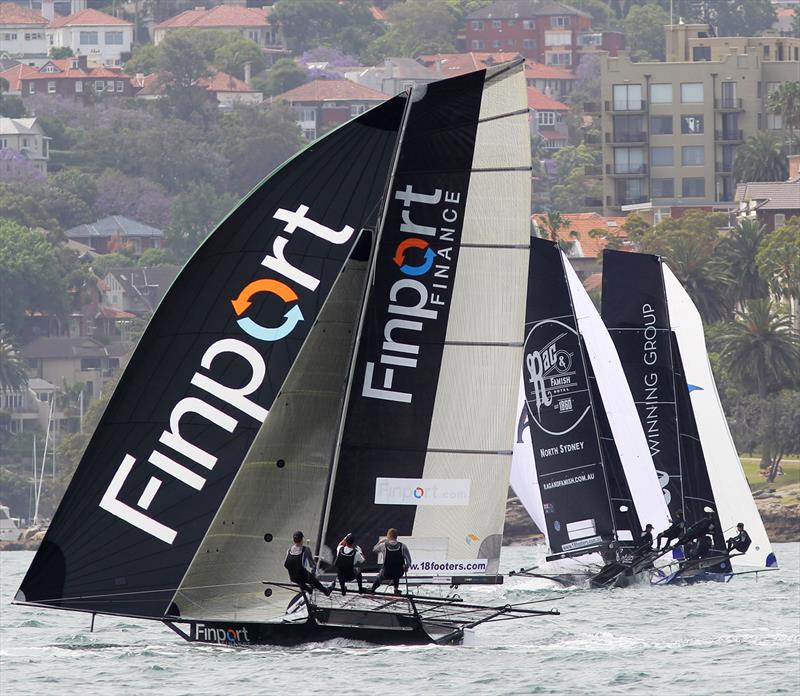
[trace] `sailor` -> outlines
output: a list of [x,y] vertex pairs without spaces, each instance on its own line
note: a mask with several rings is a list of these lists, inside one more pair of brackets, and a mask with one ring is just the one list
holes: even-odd
[[324,587],[320,581],[316,578],[314,561],[309,548],[304,545],[304,534],[300,531],[296,531],[293,535],[294,544],[288,549],[284,563],[284,566],[287,570],[291,581],[299,586],[303,592],[310,593],[312,587],[324,593],[327,598],[331,593],[331,589]]
[[634,555],[637,556],[644,556],[652,550],[653,538],[652,532],[654,526],[648,523],[638,540]]
[[744,524],[740,522],[737,525],[737,534],[726,541],[726,551],[730,554],[732,550],[742,553],[746,553],[752,542],[751,538],[744,528]]
[[664,548],[666,549],[670,547],[670,542],[674,539],[677,541],[681,536],[683,534],[685,525],[683,513],[681,510],[677,510],[674,515],[674,519],[670,527],[658,534],[656,541],[657,546],[656,551],[660,550],[662,537],[666,540]]
[[383,565],[371,588],[374,593],[383,581],[387,581],[393,583],[395,595],[401,595],[399,584],[400,580],[410,567],[412,560],[407,546],[397,540],[397,530],[391,527],[386,533],[373,548],[374,553],[383,554]]
[[334,562],[342,595],[346,595],[346,583],[353,580],[357,581],[359,593],[363,593],[362,575],[358,566],[364,562],[364,556],[361,548],[354,543],[354,537],[352,533],[348,533],[342,540],[337,547],[336,556]]
[[707,557],[711,553],[713,542],[711,535],[707,534],[698,538],[697,543],[693,545],[691,552],[687,556],[687,560],[699,560]]
[[700,540],[704,535],[713,534],[714,528],[714,520],[713,513],[707,513],[707,515],[692,525],[686,530],[685,534],[678,539],[677,544],[682,545],[686,544],[695,540]]

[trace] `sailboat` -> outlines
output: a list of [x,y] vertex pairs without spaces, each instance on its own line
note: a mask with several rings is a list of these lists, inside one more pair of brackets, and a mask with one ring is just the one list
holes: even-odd
[[[731,579],[734,574],[777,568],[777,562],[745,476],[722,409],[707,354],[702,321],[696,306],[660,256],[605,250],[603,260],[602,317],[615,344],[636,404],[665,500],[673,517],[680,510],[688,525],[710,514],[714,523],[712,554],[707,561],[670,565],[656,582],[665,583]],[[743,522],[753,542],[745,553],[734,553],[729,557],[725,550],[725,534],[732,531],[738,522]],[[677,550],[677,560],[684,558]]]
[[365,546],[392,525],[411,549],[417,568],[447,585],[496,576],[509,470],[513,391],[522,355],[531,155],[522,60],[416,88],[391,99],[311,144],[257,187],[199,248],[163,299],[126,368],[15,599],[16,603],[159,620],[191,642],[292,644],[341,637],[385,643],[458,643],[468,630],[487,621],[545,614],[521,605],[482,606],[463,603],[459,597],[364,595],[325,599],[287,584],[283,562],[294,531],[303,530],[323,563],[346,531],[355,533]]
[[[626,585],[634,581],[642,569],[632,565],[642,528],[649,523],[656,527],[667,522],[668,514],[636,410],[612,341],[591,301],[567,259],[555,242],[532,238],[527,302],[526,331],[520,407],[512,479],[514,489],[534,519],[541,522],[551,552],[546,561],[559,563],[537,574],[572,582],[575,575],[590,579],[593,586]],[[531,445],[524,446],[526,428]],[[552,572],[559,565],[570,570]],[[571,558],[578,563],[562,563]]]

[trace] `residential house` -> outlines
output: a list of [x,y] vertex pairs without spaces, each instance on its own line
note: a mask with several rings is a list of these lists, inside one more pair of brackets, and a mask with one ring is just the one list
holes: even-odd
[[517,58],[520,54],[516,51],[508,52],[474,52],[422,55],[417,58],[418,62],[436,72],[439,79],[443,79],[488,68]]
[[[0,423],[0,428],[11,433],[16,433],[47,430],[50,416],[51,403],[56,397],[58,390],[56,386],[46,380],[36,377],[28,379],[27,386],[21,389],[15,390],[0,391],[0,412],[5,412],[6,416]],[[65,430],[65,412],[54,402],[52,414],[56,432]]]
[[560,149],[568,144],[568,129],[565,116],[569,113],[569,107],[562,103],[544,94],[533,87],[527,87],[528,106],[535,115],[533,134],[543,138],[543,149],[552,151]]
[[387,96],[383,93],[358,84],[349,80],[314,80],[277,96],[273,99],[287,102],[294,109],[299,124],[306,138],[313,140],[324,131],[341,124],[386,100]]
[[105,254],[115,250],[116,246],[122,245],[130,247],[134,253],[140,254],[147,249],[157,249],[163,246],[164,234],[161,230],[120,215],[106,217],[93,223],[83,224],[66,230],[65,235],[69,240],[84,244],[100,254]]
[[152,314],[176,277],[181,268],[171,265],[162,266],[113,268],[107,269],[101,288],[102,303],[105,307],[141,316]]
[[[622,228],[626,218],[617,216],[603,216],[595,212],[585,212],[583,213],[564,213],[560,216],[568,223],[558,231],[558,236],[573,267],[582,279],[586,279],[601,270],[601,260],[603,251],[613,240],[615,246],[627,245],[627,234]],[[537,236],[549,238],[549,233],[544,223],[546,216],[542,214],[534,214],[531,219]]]
[[133,39],[133,24],[94,9],[84,9],[65,17],[57,17],[47,25],[46,30],[49,48],[70,48],[75,56],[87,56],[91,64],[107,66],[121,66],[131,51]]
[[772,231],[784,225],[789,218],[796,216],[800,217],[800,155],[791,155],[789,159],[789,179],[784,182],[754,182],[738,183],[734,199],[739,205],[739,210],[738,214],[740,218],[755,218],[766,227],[768,231]]
[[664,27],[670,42],[668,54],[672,56],[690,56],[689,60],[665,62],[633,62],[625,56],[613,57],[601,54],[601,77],[604,178],[603,180],[605,209],[649,210],[654,223],[690,208],[732,210],[736,188],[732,169],[738,147],[753,133],[765,130],[783,139],[785,134],[782,116],[767,113],[767,97],[783,83],[796,80],[800,74],[800,60],[787,60],[788,44],[784,47],[783,60],[765,59],[763,48],[754,47],[744,53],[738,45],[719,59],[710,59],[706,53],[695,53],[690,38],[699,33],[698,25],[677,25]]
[[25,97],[37,94],[81,99],[90,95],[97,97],[129,97],[135,94],[131,76],[118,68],[101,66],[88,68],[86,55],[68,58],[48,60],[39,68],[22,64],[0,73],[9,83],[9,93]]
[[578,64],[581,52],[600,49],[616,54],[621,35],[615,32],[606,33],[591,31],[591,15],[574,7],[549,0],[498,0],[469,14],[466,18],[465,37],[467,49],[474,51],[497,50],[518,52],[526,58],[548,65],[555,65],[569,68]]
[[[16,119],[4,117],[0,117],[0,150],[13,150],[20,153],[24,157],[38,170],[43,174],[47,174],[47,164],[49,157],[49,137],[45,135],[44,131],[36,118],[20,118]],[[0,172],[2,172],[5,160],[0,160]]]
[[69,388],[82,382],[85,386],[85,392],[90,399],[99,395],[105,382],[110,379],[133,348],[132,344],[120,341],[106,343],[90,337],[50,336],[41,336],[22,346],[21,352],[29,377],[42,379],[56,385],[65,385]]
[[529,60],[525,60],[524,71],[527,86],[535,88],[543,94],[557,98],[563,98],[571,93],[576,79],[575,75],[567,69],[556,66],[542,64]]
[[23,7],[16,3],[0,3],[0,53],[13,57],[26,58],[47,55],[48,47],[45,31],[47,20],[37,11]]
[[275,59],[288,54],[282,35],[278,27],[271,22],[270,17],[273,8],[269,6],[257,7],[248,7],[233,5],[218,5],[207,9],[200,7],[182,12],[159,23],[153,30],[153,41],[157,45],[166,37],[169,32],[181,29],[212,30],[235,32],[259,45],[267,58]]
[[[208,77],[204,77],[197,80],[196,85],[205,89],[210,97],[215,100],[220,108],[230,108],[238,104],[248,104],[253,105],[260,104],[263,100],[263,94],[249,83],[249,65],[245,65],[247,81],[241,80],[229,74],[219,71]],[[133,79],[134,88],[138,88],[137,98],[152,100],[163,97],[166,91],[164,85],[160,83],[158,74],[152,73],[148,75],[136,74]]]
[[416,85],[424,85],[442,78],[440,74],[410,58],[387,58],[382,66],[362,68],[345,73],[345,78],[389,96],[393,96]]

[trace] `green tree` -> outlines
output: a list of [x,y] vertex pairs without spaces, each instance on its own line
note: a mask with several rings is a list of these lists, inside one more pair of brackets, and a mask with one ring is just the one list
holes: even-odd
[[733,174],[738,182],[784,181],[788,174],[788,166],[779,141],[776,137],[765,131],[759,131],[747,139],[745,143],[738,148],[733,165]]
[[372,38],[378,35],[380,29],[374,20],[369,10],[370,3],[366,0],[344,0],[340,2],[330,2],[330,0],[305,0],[301,3],[294,0],[277,0],[271,17],[279,24],[290,48],[296,53],[323,46],[337,47],[346,53],[360,54]]
[[261,72],[265,66],[264,58],[260,48],[254,41],[245,38],[238,34],[225,32],[226,41],[215,50],[213,62],[218,69],[228,74],[244,79],[244,67],[247,62],[251,64],[252,75]]
[[38,311],[64,318],[67,310],[67,269],[64,268],[53,244],[42,232],[25,227],[13,221],[0,218],[0,316],[0,321],[14,336],[22,335],[25,314],[27,310]]
[[122,251],[118,251],[101,255],[94,258],[91,263],[91,267],[96,276],[103,278],[109,268],[123,268],[136,266],[137,262],[132,256]]
[[579,212],[586,208],[585,198],[602,199],[602,182],[598,177],[586,177],[584,167],[576,167],[563,179],[558,184],[554,184],[551,188],[551,198],[553,206],[557,209]]
[[736,225],[719,244],[717,248],[717,255],[724,262],[727,274],[737,281],[730,286],[732,294],[732,301],[737,304],[749,299],[765,298],[768,294],[768,286],[761,274],[756,260],[759,249],[766,237],[766,227],[762,225],[755,219],[738,220]]
[[20,97],[13,95],[3,95],[2,93],[7,87],[5,88],[0,88],[0,115],[9,118],[19,118],[24,117],[26,112],[24,104]]
[[205,89],[197,86],[197,81],[211,73],[207,59],[196,39],[199,32],[190,30],[170,31],[164,40],[159,44],[156,63],[159,79],[164,86],[177,115],[183,119],[189,119],[193,114],[202,112],[206,101]]
[[538,225],[537,226],[540,232],[539,237],[543,231],[549,240],[557,243],[562,250],[566,252],[569,248],[569,243],[562,239],[562,233],[570,236],[574,238],[578,238],[578,233],[570,228],[570,222],[560,212],[554,211],[550,211],[537,218]]
[[775,10],[770,0],[725,0],[721,2],[707,2],[698,4],[705,9],[704,21],[708,22],[715,28],[717,36],[756,36],[767,30],[771,29],[776,20]]
[[800,81],[782,83],[779,88],[769,95],[767,107],[769,113],[781,115],[789,136],[789,151],[791,155],[794,150],[794,130],[800,127]]
[[254,85],[267,96],[276,96],[308,82],[308,73],[293,60],[288,58],[279,59],[264,75],[254,79]]
[[761,443],[769,443],[768,458],[762,457],[761,467],[766,469],[768,482],[774,482],[780,468],[781,461],[786,454],[797,452],[800,441],[800,392],[786,389],[767,398],[755,400],[758,409],[755,430],[756,436]]
[[138,260],[138,265],[142,267],[147,267],[176,264],[177,260],[174,253],[169,249],[162,248],[160,249],[151,248],[143,251]]
[[139,73],[146,74],[150,74],[156,71],[158,67],[160,54],[159,47],[152,44],[141,44],[135,46],[131,57],[125,64],[124,70],[128,73],[132,75]]
[[28,378],[24,368],[24,363],[6,329],[0,323],[0,392],[22,390],[27,384]]
[[800,313],[797,308],[797,304],[800,299],[800,216],[794,216],[788,220],[786,224],[768,235],[762,244],[756,256],[756,261],[760,273],[769,285],[770,289],[777,298],[781,299],[785,298],[789,300],[796,326],[800,329]]
[[623,23],[626,40],[632,59],[638,61],[665,61],[665,36],[664,25],[669,24],[669,15],[660,6],[653,4],[632,6]]
[[55,47],[50,48],[49,57],[55,60],[67,58],[72,57],[74,54],[71,48],[67,47],[57,47],[53,46]]
[[98,189],[96,180],[91,174],[85,173],[78,168],[68,168],[55,173],[50,179],[51,183],[60,190],[68,192],[83,202],[90,211],[93,210],[98,194]]
[[211,232],[230,212],[237,202],[237,198],[229,194],[218,195],[209,184],[194,183],[184,192],[177,195],[173,201],[171,225],[165,230],[165,236],[178,261],[182,262],[189,258]]
[[390,56],[407,57],[414,57],[421,54],[454,52],[455,48],[454,44],[457,32],[461,25],[457,14],[446,0],[407,0],[407,2],[394,4],[387,11],[389,30],[370,44],[367,53],[369,60],[376,61]]

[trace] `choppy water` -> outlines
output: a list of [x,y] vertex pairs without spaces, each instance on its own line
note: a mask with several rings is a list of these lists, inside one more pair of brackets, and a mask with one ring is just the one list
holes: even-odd
[[[168,694],[268,694],[309,693],[375,694],[395,691],[399,694],[692,694],[735,694],[800,693],[800,543],[775,545],[782,570],[759,578],[741,577],[726,585],[712,583],[691,587],[637,587],[604,591],[545,589],[549,582],[514,578],[501,588],[478,588],[464,594],[465,598],[495,602],[522,601],[553,594],[564,598],[555,604],[563,615],[481,627],[476,647],[378,647],[339,640],[308,648],[234,648],[188,644],[160,624],[98,616],[94,633],[89,632],[89,615],[9,606],[33,553],[0,551],[0,694],[135,694],[153,691]],[[538,549],[504,548],[503,567],[516,568],[534,561],[541,553]]]

